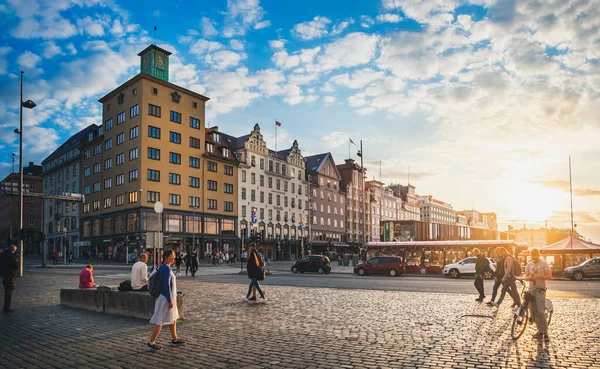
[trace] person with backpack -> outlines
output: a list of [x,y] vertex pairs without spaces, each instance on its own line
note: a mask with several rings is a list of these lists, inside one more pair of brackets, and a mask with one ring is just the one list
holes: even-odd
[[[494,302],[497,295],[498,290],[502,285],[502,281],[504,276],[505,266],[505,257],[499,247],[496,251],[496,255],[499,257],[497,261],[497,268],[495,273],[493,291],[492,295],[491,300],[486,303],[486,305],[491,306],[497,306],[498,304]],[[501,296],[499,301],[502,301],[505,292],[501,292]]]
[[150,294],[154,296],[158,279],[160,286],[160,293],[157,298],[155,304],[154,313],[149,323],[156,325],[153,329],[150,341],[146,345],[153,350],[160,350],[163,348],[156,344],[156,340],[162,329],[162,325],[169,325],[170,332],[172,337],[171,344],[174,346],[180,346],[186,343],[178,337],[176,330],[176,321],[179,317],[177,306],[177,293],[176,278],[170,267],[174,262],[176,253],[172,250],[165,250],[163,253],[163,262],[160,268],[155,272],[156,274],[151,276],[150,285]]
[[473,249],[473,254],[477,259],[475,269],[475,280],[474,285],[478,292],[480,296],[475,301],[482,302],[485,297],[484,290],[484,274],[489,267],[489,260],[482,254],[478,248]]
[[258,291],[261,297],[261,301],[264,302],[266,301],[265,296],[262,290],[258,281],[264,279],[264,271],[262,267],[262,260],[256,250],[256,246],[253,242],[249,246],[250,252],[247,263],[247,270],[248,278],[252,280],[249,285],[248,291],[246,299],[250,301],[255,301],[257,296],[251,296],[254,287]]
[[198,255],[196,250],[192,250],[190,257],[191,261],[191,274],[195,279],[195,273],[197,272],[198,268],[199,261],[198,259]]
[[504,271],[504,275],[497,275],[501,278],[501,282],[503,287],[499,298],[497,302],[491,304],[498,309],[504,298],[507,291],[513,300],[513,306],[520,306],[521,304],[520,296],[516,284],[516,278],[521,275],[521,268],[519,262],[504,248],[499,248],[499,253],[504,259],[504,263],[503,267]]

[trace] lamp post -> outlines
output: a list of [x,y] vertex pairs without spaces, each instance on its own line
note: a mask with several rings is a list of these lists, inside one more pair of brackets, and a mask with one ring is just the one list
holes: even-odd
[[67,265],[67,244],[67,228],[65,225],[63,228],[64,238],[63,243],[64,241],[64,264]]
[[20,171],[19,192],[20,203],[19,230],[19,248],[20,257],[19,276],[23,277],[23,258],[24,254],[23,245],[23,188],[24,184],[23,177],[23,107],[30,109],[32,109],[37,105],[31,100],[23,101],[23,78],[24,72],[21,70],[20,81],[20,124],[19,129],[14,130],[15,133],[19,134],[19,167]]
[[362,197],[362,202],[363,224],[362,241],[362,248],[364,249],[366,246],[366,208],[365,210],[366,202],[365,196],[364,179],[364,174],[363,153],[362,140],[360,140],[360,150],[357,154],[361,159],[361,175]]

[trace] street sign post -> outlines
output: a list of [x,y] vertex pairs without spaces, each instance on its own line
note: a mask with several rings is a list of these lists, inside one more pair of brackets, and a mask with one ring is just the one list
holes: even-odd
[[158,245],[157,245],[156,241],[153,250],[154,268],[158,268],[158,263],[157,261],[158,257],[158,253],[156,247],[158,246],[160,250],[161,249],[162,249],[163,240],[162,233],[162,220],[163,204],[159,201],[157,201],[154,206],[154,211],[158,214],[159,220],[159,230]]

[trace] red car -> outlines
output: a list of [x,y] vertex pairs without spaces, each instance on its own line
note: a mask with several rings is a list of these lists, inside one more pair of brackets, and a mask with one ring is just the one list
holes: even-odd
[[354,273],[359,275],[374,274],[388,274],[392,276],[400,275],[406,272],[404,265],[401,257],[396,257],[381,256],[377,257],[370,258],[366,263],[361,263],[354,267]]

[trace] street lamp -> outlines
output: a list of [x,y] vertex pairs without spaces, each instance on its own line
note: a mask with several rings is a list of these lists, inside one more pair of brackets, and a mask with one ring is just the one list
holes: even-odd
[[32,109],[37,105],[31,100],[23,101],[23,71],[21,71],[20,86],[20,125],[19,129],[15,129],[14,132],[19,135],[19,143],[20,149],[19,153],[20,185],[19,196],[20,200],[19,233],[20,262],[19,271],[19,276],[23,277],[23,258],[24,254],[23,245],[23,188],[24,184],[23,177],[23,107],[30,109]]
[[67,230],[68,230],[66,226],[63,227],[64,237],[64,264],[67,265],[67,251],[68,253],[67,246]]

